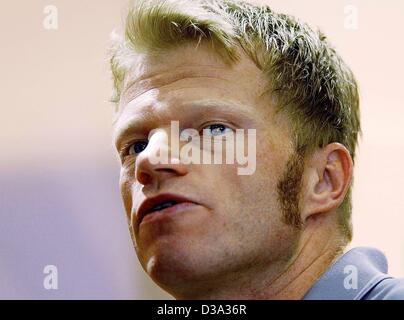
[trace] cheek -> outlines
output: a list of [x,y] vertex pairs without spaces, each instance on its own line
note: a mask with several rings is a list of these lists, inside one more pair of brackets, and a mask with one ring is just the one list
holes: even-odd
[[[202,228],[206,231],[205,238],[201,238],[200,245],[206,249],[206,255],[216,259],[218,255],[225,257],[229,261],[233,260],[234,263],[242,261],[251,261],[257,258],[275,260],[282,254],[282,250],[289,246],[291,236],[288,228],[281,222],[281,213],[276,198],[276,190],[268,182],[268,178],[250,176],[239,176],[231,174],[234,169],[226,168],[211,177],[221,177],[219,193],[211,189],[212,194],[215,194],[216,200],[215,215]],[[214,246],[217,256],[211,251]],[[203,246],[203,242],[210,245]]]
[[251,239],[259,235],[253,230],[260,230],[262,235],[269,231],[273,236],[282,226],[281,217],[282,215],[278,201],[277,183],[282,175],[282,157],[275,155],[274,150],[261,149],[257,151],[257,165],[256,172],[250,176],[237,176],[236,174],[230,177],[231,182],[229,186],[231,189],[229,193],[233,202],[232,206],[228,207],[238,213],[238,216],[233,217],[245,234],[251,232],[252,234],[247,236]]
[[128,219],[130,218],[132,209],[132,191],[131,193],[132,187],[132,180],[129,171],[124,168],[121,168],[119,183],[120,191],[126,214]]
[[[282,221],[282,212],[279,205],[276,187],[277,183],[277,177],[263,173],[257,172],[257,178],[249,177],[238,181],[237,185],[239,189],[233,193],[238,205],[233,208],[234,215],[231,215],[232,236],[237,242],[237,246],[240,251],[251,251],[251,254],[260,254],[267,255],[268,259],[275,260],[282,254],[287,251],[293,241],[294,231]],[[260,251],[265,247],[264,254]]]
[[276,184],[275,178],[270,173],[257,170],[255,174],[251,175],[237,175],[238,164],[230,165],[216,165],[204,170],[203,175],[204,179],[203,188],[208,195],[213,198],[214,208],[216,212],[215,219],[216,226],[222,229],[232,229],[237,234],[244,235],[256,227],[263,221],[268,221],[268,215],[276,215],[277,206],[276,205],[276,192],[275,188]]
[[249,176],[237,176],[237,181],[233,184],[240,189],[241,197],[245,203],[249,203],[253,207],[255,206],[272,205],[276,203],[277,191],[277,184],[282,172],[281,171],[281,159],[273,153],[276,152],[265,149],[257,150],[256,163],[256,170],[254,174]]
[[261,175],[257,175],[257,177],[251,177],[240,179],[237,185],[239,189],[237,198],[239,203],[240,208],[242,208],[240,215],[242,218],[239,222],[247,232],[251,232],[253,237],[256,232],[261,234],[271,228],[277,228],[280,212],[277,200],[277,194],[275,188],[275,182],[272,181],[270,177],[264,177]]

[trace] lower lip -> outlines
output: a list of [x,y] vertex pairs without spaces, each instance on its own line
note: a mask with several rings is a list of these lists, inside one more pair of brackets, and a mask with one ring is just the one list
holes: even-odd
[[200,206],[195,203],[189,202],[183,202],[167,208],[157,211],[148,214],[142,219],[141,224],[148,222],[149,222],[162,218],[167,217],[165,216],[181,213],[197,207]]

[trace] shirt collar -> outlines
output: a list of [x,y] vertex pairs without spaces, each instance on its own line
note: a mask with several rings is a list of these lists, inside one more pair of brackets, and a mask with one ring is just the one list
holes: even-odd
[[358,247],[350,250],[344,254],[317,280],[309,291],[304,296],[303,300],[358,300],[362,298],[375,286],[381,281],[390,277],[386,274],[388,268],[386,258],[383,253],[376,249],[367,247]]

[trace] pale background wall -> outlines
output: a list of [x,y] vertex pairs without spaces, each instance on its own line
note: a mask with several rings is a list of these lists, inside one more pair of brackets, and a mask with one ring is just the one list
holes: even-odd
[[[119,167],[115,157],[110,136],[112,107],[108,102],[110,87],[106,50],[110,31],[122,23],[127,0],[59,0],[45,1],[0,0],[0,88],[1,92],[0,143],[0,298],[78,298],[119,298],[130,299],[167,297],[142,273],[131,245],[117,188]],[[402,53],[404,48],[401,21],[404,17],[404,2],[398,0],[306,1],[274,0],[268,2],[274,9],[295,15],[324,31],[355,72],[361,86],[363,131],[364,137],[360,146],[355,175],[354,204],[354,220],[355,234],[353,245],[369,245],[383,249],[390,262],[390,270],[393,275],[404,276],[404,198],[402,191],[404,176],[401,162],[404,155],[403,110],[404,94],[402,76],[404,72]],[[43,267],[52,264],[57,265],[59,274],[59,290],[43,289]],[[59,30],[46,30],[43,26],[45,5],[55,5],[59,15]],[[344,7],[354,5],[358,10],[358,30],[349,30],[344,27]]]

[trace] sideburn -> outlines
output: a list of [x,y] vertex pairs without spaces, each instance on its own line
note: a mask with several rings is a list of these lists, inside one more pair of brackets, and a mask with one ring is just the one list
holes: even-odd
[[278,201],[282,214],[282,218],[283,222],[300,230],[302,223],[300,216],[300,205],[299,207],[300,194],[302,186],[302,180],[304,169],[304,157],[296,151],[295,153],[290,156],[287,162],[285,170],[282,177],[277,184]]

